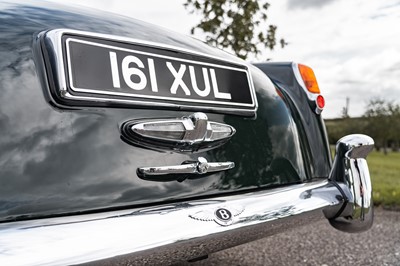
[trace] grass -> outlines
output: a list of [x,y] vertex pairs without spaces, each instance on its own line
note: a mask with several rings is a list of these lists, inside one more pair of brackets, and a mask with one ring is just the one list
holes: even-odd
[[381,205],[385,207],[389,207],[398,208],[400,207],[400,152],[392,152],[385,155],[381,152],[373,151],[368,155],[367,159],[370,171],[372,181],[373,191],[373,197],[375,205]]

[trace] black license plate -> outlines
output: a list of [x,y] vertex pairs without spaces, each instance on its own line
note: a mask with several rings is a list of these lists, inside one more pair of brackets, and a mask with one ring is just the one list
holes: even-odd
[[246,65],[194,52],[172,47],[135,41],[121,40],[104,35],[88,36],[64,32],[60,37],[64,62],[65,85],[67,93],[61,94],[72,100],[90,102],[91,98],[94,102],[103,101],[114,103],[123,102],[135,106],[146,105],[185,109],[192,109],[239,111],[255,111],[257,107],[253,85],[249,71]]

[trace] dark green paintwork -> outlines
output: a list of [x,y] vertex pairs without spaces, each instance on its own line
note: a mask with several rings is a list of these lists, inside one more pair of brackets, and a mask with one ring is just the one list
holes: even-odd
[[[188,198],[295,183],[311,178],[306,172],[309,162],[304,162],[300,135],[288,104],[283,101],[266,75],[255,67],[250,66],[257,93],[259,106],[256,119],[224,114],[207,113],[209,120],[228,124],[238,130],[231,141],[219,148],[211,151],[189,154],[167,153],[131,146],[120,139],[119,126],[126,120],[142,118],[181,117],[193,113],[172,110],[90,107],[71,110],[57,108],[46,100],[46,88],[40,85],[40,69],[36,69],[32,49],[33,39],[41,31],[57,28],[68,28],[130,37],[172,45],[239,61],[224,52],[209,47],[186,36],[167,34],[160,29],[141,22],[107,14],[100,14],[64,9],[59,6],[20,6],[0,3],[0,216],[0,220],[20,219],[61,214],[155,203]],[[188,160],[194,160],[201,155],[209,161],[233,161],[236,165],[235,169],[198,178],[190,178],[180,182],[173,180],[163,182],[143,180],[136,175],[136,168],[143,166],[176,165]]]

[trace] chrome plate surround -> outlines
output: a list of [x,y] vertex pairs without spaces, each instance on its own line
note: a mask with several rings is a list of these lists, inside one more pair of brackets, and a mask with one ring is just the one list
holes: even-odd
[[[57,106],[66,107],[99,106],[116,106],[149,108],[160,107],[164,109],[181,110],[200,110],[221,113],[231,113],[246,116],[255,116],[257,108],[257,101],[253,81],[247,65],[240,63],[178,47],[118,36],[66,29],[57,29],[40,33],[37,39],[40,45],[51,99]],[[104,88],[98,88],[102,85],[93,86],[87,81],[75,84],[76,74],[85,79],[84,75],[77,71],[71,70],[71,44],[91,46],[97,49],[109,49],[110,57],[108,62],[103,62],[102,71],[107,71],[107,80],[112,80],[113,88],[106,84]],[[235,82],[230,81],[229,77],[234,77],[239,75],[245,77],[248,88],[236,87]],[[141,55],[149,59],[142,67],[136,60],[123,62],[126,57],[138,59]],[[173,82],[164,86],[161,77],[157,83],[158,74],[168,76]],[[168,75],[163,72],[155,70],[160,66],[169,70]],[[245,88],[246,90],[246,102],[240,98]],[[123,55],[118,52],[124,53],[125,57],[120,64],[121,59],[112,59]],[[198,86],[193,80],[191,73],[193,73],[194,79],[200,82]],[[206,91],[210,92],[205,96],[200,94]],[[144,88],[141,83],[145,80],[147,82]],[[164,64],[155,64],[157,59]],[[105,75],[94,75],[100,79]],[[223,86],[218,90],[219,83]],[[81,64],[75,63],[75,68]],[[91,86],[82,86],[83,83]],[[129,89],[127,83],[132,85]],[[235,97],[233,89],[237,92]],[[231,92],[232,98],[228,99]],[[143,78],[144,72],[147,76]],[[80,67],[85,70],[88,68]],[[224,77],[219,80],[220,76]]]

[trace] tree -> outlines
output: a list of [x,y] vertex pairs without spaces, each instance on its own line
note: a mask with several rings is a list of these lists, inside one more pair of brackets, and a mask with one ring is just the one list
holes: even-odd
[[[267,16],[266,12],[269,6],[268,2],[253,0],[186,0],[184,7],[190,11],[188,12],[202,14],[203,18],[198,24],[190,30],[193,35],[196,29],[202,30],[205,34],[205,41],[209,44],[222,49],[229,48],[240,58],[245,59],[251,54],[257,55],[261,53],[260,44],[272,50],[276,46],[277,42],[276,36],[277,26],[266,24]],[[283,38],[279,42],[282,48],[287,44]]]
[[369,101],[364,117],[367,117],[368,123],[365,129],[367,133],[372,136],[375,140],[378,148],[383,147],[385,155],[387,153],[388,141],[390,141],[398,144],[400,136],[399,137],[400,111],[400,106],[395,104],[392,102],[388,102],[383,99],[376,98]]
[[390,130],[389,136],[393,143],[392,147],[394,151],[399,151],[400,147],[400,105],[396,104],[390,103],[387,106],[388,111],[390,118],[390,125],[389,132]]

